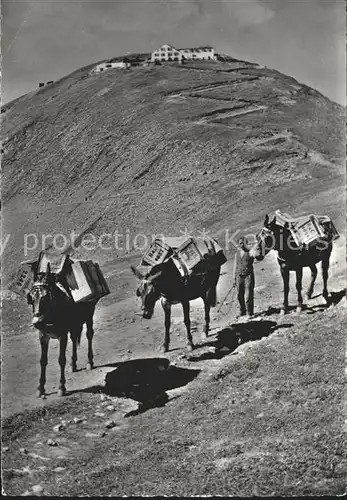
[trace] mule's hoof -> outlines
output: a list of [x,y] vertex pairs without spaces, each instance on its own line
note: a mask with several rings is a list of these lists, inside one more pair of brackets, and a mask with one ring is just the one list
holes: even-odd
[[88,371],[92,370],[94,368],[94,364],[92,363],[87,363],[86,368]]
[[296,310],[296,314],[299,315],[300,315],[300,314],[302,311],[302,307],[301,306],[297,306]]
[[190,352],[192,352],[194,348],[194,345],[192,344],[188,344],[187,346],[187,350]]
[[162,345],[161,347],[160,345],[159,351],[163,353],[165,353],[169,351],[169,346],[167,345]]
[[39,389],[37,389],[36,393],[36,397],[39,398],[43,397],[44,395],[45,397],[45,392]]
[[283,316],[286,314],[286,311],[283,307],[280,311],[280,315]]
[[75,365],[71,365],[70,369],[71,371],[71,373],[73,373],[77,372],[77,366]]
[[59,389],[58,392],[58,397],[64,397],[66,394],[66,390],[65,388],[63,389]]

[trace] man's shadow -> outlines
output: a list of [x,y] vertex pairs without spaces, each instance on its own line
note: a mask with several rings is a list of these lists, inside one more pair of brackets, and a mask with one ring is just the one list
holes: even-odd
[[223,329],[217,333],[217,339],[206,344],[215,348],[214,352],[210,351],[195,355],[189,356],[189,361],[200,361],[204,359],[222,359],[223,357],[232,353],[242,344],[246,342],[258,340],[271,334],[281,328],[289,328],[294,325],[290,323],[284,323],[278,324],[274,321],[266,320],[260,321],[250,321],[242,323],[235,323]]

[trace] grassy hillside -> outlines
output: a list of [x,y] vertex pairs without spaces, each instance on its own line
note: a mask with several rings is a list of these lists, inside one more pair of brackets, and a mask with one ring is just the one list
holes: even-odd
[[[275,71],[240,62],[209,62],[132,69],[128,71],[113,70],[97,75],[89,75],[91,67],[84,68],[7,106],[2,116],[3,153],[2,160],[4,215],[4,234],[12,234],[3,257],[8,279],[21,261],[36,255],[38,250],[23,256],[23,233],[47,234],[91,232],[97,237],[104,232],[128,232],[130,244],[125,248],[74,252],[106,262],[134,253],[133,238],[137,231],[149,235],[161,232],[172,235],[186,228],[193,233],[206,228],[223,241],[224,232],[261,224],[264,213],[280,208],[296,212],[307,211],[324,212],[326,208],[334,218],[338,217],[344,193],[343,138],[344,110],[319,93]],[[320,197],[322,192],[328,192],[328,199]]]
[[[332,310],[296,321],[277,325],[277,331],[257,342],[250,342],[218,363],[211,365],[181,392],[170,394],[169,402],[161,408],[152,408],[143,413],[130,412],[129,401],[97,394],[101,387],[93,387],[39,409],[16,415],[3,421],[3,444],[8,450],[3,459],[4,490],[11,495],[31,494],[36,484],[40,486],[42,495],[75,495],[118,496],[131,495],[170,496],[211,495],[234,496],[277,496],[344,495],[346,484],[347,448],[344,418],[345,412],[345,381],[344,372],[345,336],[344,332],[345,304],[341,304]],[[167,359],[161,358],[163,370],[155,372],[152,385],[162,391],[170,387],[167,382],[181,373],[191,373],[190,381],[195,375],[196,363],[185,364],[185,369],[172,366],[165,372]],[[144,384],[148,374],[137,360],[141,378],[137,380],[133,372],[124,370],[115,379],[119,391],[136,381]],[[234,325],[219,333],[219,342],[231,343]],[[262,321],[253,326],[253,334],[266,333],[267,324],[274,321]],[[112,418],[116,426],[109,431],[104,425]],[[66,422],[58,434],[52,428],[61,422]],[[46,445],[49,438],[57,443],[56,448]],[[74,424],[73,417],[78,417],[80,423]]]

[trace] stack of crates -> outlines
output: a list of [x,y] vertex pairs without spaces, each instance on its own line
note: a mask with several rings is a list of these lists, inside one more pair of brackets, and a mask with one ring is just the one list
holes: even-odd
[[77,261],[72,261],[66,272],[65,278],[71,294],[75,302],[81,302],[95,300],[100,298],[110,293],[110,291],[98,264],[91,261],[87,261],[75,260]]
[[176,254],[177,258],[182,262],[184,266],[188,271],[188,274],[192,272],[194,267],[198,264],[203,260],[203,256],[195,242],[192,238],[190,238],[185,242],[177,249]]
[[311,215],[308,219],[296,223],[291,226],[291,230],[294,240],[299,247],[302,244],[309,245],[315,243],[319,238],[323,238],[325,235],[324,231],[320,224],[318,220],[315,216]]
[[276,216],[276,221],[279,225],[283,227],[287,225],[289,230],[290,230],[296,244],[296,245],[300,246],[304,244],[309,245],[316,243],[320,238],[324,238],[325,234],[324,229],[321,224],[318,218],[314,214],[300,217],[292,218],[288,214],[282,213],[278,210],[275,212]]
[[66,284],[72,297],[75,302],[81,302],[95,300],[109,294],[110,291],[100,268],[98,264],[91,261],[73,260],[69,259],[67,255],[61,256],[52,256],[41,253],[38,261],[30,262],[24,262],[20,264],[16,277],[10,287],[11,290],[25,297],[30,291],[34,283],[34,274],[33,267],[37,265],[38,273],[42,273],[46,272],[48,263],[50,266],[50,272],[57,277],[57,281]]

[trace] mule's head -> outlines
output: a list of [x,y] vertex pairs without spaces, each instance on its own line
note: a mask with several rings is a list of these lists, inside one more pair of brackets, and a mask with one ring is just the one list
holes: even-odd
[[276,220],[275,216],[271,223],[267,214],[264,220],[264,224],[261,230],[257,235],[257,242],[255,246],[255,258],[259,261],[263,260],[268,253],[275,248],[276,242],[275,234]]
[[32,305],[33,311],[32,325],[39,329],[46,321],[48,315],[49,315],[51,306],[50,299],[50,289],[52,285],[52,277],[50,273],[50,268],[48,263],[47,269],[45,273],[34,274],[34,282],[27,296],[27,301],[29,305]]
[[136,295],[141,298],[142,304],[142,314],[143,318],[147,319],[151,319],[153,314],[156,301],[160,298],[160,292],[156,282],[157,278],[161,275],[161,271],[157,272],[152,275],[150,273],[143,275],[138,269],[131,265],[132,272],[141,280],[139,285],[136,291]]

